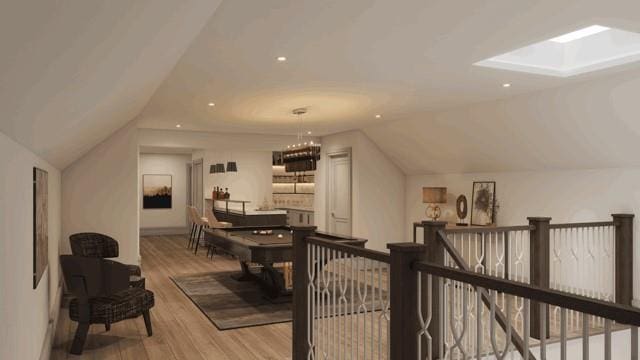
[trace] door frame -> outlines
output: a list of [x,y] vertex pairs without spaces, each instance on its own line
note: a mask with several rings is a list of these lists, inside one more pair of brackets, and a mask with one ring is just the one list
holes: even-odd
[[331,159],[336,157],[347,156],[349,160],[349,218],[350,232],[349,236],[352,236],[353,232],[353,170],[352,147],[340,149],[331,151],[326,153],[327,162],[325,179],[326,185],[326,192],[325,197],[326,209],[325,214],[327,231],[332,233],[332,226],[330,190],[333,173],[331,165]]
[[[200,201],[202,205],[202,209],[203,211],[206,205],[205,203],[204,180],[204,158],[200,158],[192,161],[192,191],[193,195],[192,200],[192,205],[198,209],[198,213],[202,210],[197,207]],[[197,183],[196,179],[199,177],[200,179],[200,183],[202,187],[202,199],[197,199],[198,195]],[[196,174],[196,165],[200,165],[200,174]]]

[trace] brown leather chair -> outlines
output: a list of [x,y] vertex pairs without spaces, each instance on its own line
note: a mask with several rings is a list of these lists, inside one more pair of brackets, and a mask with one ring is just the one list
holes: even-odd
[[60,262],[68,290],[76,297],[69,303],[69,315],[72,321],[78,321],[78,324],[70,352],[78,355],[82,353],[85,341],[91,324],[104,324],[108,332],[111,324],[127,319],[143,316],[148,336],[152,336],[152,329],[149,310],[154,306],[154,295],[151,291],[141,288],[129,286],[129,268],[125,265],[114,261],[93,257],[86,257],[70,255],[61,255]]

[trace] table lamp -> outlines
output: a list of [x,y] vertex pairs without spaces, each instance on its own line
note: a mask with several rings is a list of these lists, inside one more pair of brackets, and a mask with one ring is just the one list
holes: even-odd
[[426,209],[425,213],[427,217],[432,219],[433,221],[437,221],[441,214],[440,207],[436,204],[444,204],[448,201],[446,200],[447,192],[447,187],[423,187],[423,203],[429,204]]

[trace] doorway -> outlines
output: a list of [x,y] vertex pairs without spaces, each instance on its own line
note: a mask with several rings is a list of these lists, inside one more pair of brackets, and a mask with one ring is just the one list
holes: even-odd
[[344,236],[351,236],[352,232],[352,182],[351,159],[351,149],[340,151],[327,154],[327,215],[328,222],[327,227],[329,232]]

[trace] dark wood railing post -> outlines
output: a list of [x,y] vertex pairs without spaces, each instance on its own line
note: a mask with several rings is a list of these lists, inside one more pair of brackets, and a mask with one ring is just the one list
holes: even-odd
[[[447,221],[423,221],[422,224],[423,229],[424,243],[426,247],[426,259],[433,264],[445,266],[445,248],[442,242],[438,238],[438,231],[446,229]],[[432,319],[428,330],[432,338],[433,354],[440,354],[445,338],[442,332],[442,325],[446,318],[442,312],[443,307],[440,301],[443,297],[441,295],[442,291],[439,281],[432,281],[432,295],[431,308]],[[423,277],[423,289],[426,289],[427,283],[426,277]],[[426,306],[425,302],[422,303]]]
[[392,312],[390,326],[390,360],[397,360],[414,359],[418,358],[417,334],[421,327],[418,319],[417,306],[422,297],[418,292],[418,273],[410,268],[414,261],[426,260],[425,245],[412,243],[391,243],[386,246],[390,251],[390,308]]
[[294,360],[300,360],[307,359],[309,349],[308,340],[313,335],[310,333],[309,318],[307,312],[308,308],[307,303],[309,299],[308,289],[309,279],[307,270],[309,265],[308,252],[308,244],[305,240],[305,238],[314,234],[316,227],[292,227],[293,233],[292,237],[293,249],[293,327],[292,325],[293,349],[292,353]]
[[[538,286],[546,289],[550,288],[550,224],[551,218],[547,217],[528,217],[529,224],[536,228],[530,232],[530,251],[529,255],[530,263],[530,284]],[[539,303],[532,301],[530,309],[530,336],[536,339],[540,339],[542,330],[540,317],[542,309]],[[545,338],[549,338],[549,308],[546,304]]]
[[631,306],[633,301],[633,228],[634,214],[612,214],[615,228],[615,302],[622,305],[627,305]]

